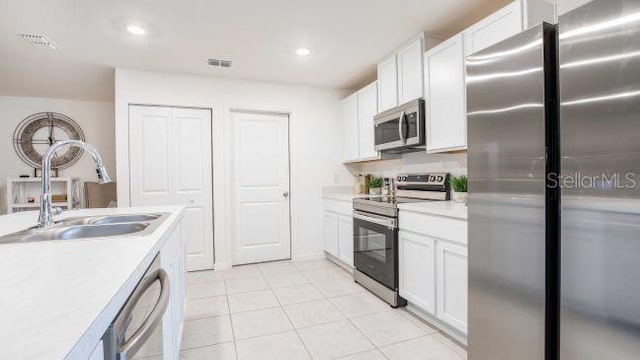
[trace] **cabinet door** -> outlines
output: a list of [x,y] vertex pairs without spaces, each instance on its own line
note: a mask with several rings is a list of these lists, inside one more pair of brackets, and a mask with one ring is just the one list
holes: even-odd
[[426,53],[425,64],[425,71],[426,105],[427,109],[426,126],[427,151],[431,153],[466,149],[466,104],[465,95],[466,91],[463,43],[462,34],[455,36]]
[[354,239],[353,231],[353,220],[351,216],[339,215],[338,233],[339,245],[339,259],[349,265],[353,266],[353,237]]
[[461,246],[439,241],[436,246],[437,268],[437,317],[443,321],[465,333],[467,332],[468,272],[468,252],[466,247]]
[[423,73],[423,38],[419,37],[399,50],[397,54],[398,70],[398,104],[403,104],[414,99],[422,98],[424,94]]
[[486,48],[519,33],[523,30],[522,15],[522,1],[515,1],[491,15],[470,27],[464,31],[465,51],[465,56]]
[[338,244],[339,229],[338,231],[338,216],[336,213],[325,211],[323,218],[324,242],[324,251],[336,257],[340,256],[339,255]]
[[394,54],[389,57],[378,64],[377,70],[378,80],[378,112],[382,112],[398,105],[398,72],[396,55]]
[[359,150],[360,160],[379,159],[379,154],[375,149],[374,117],[377,113],[377,81],[360,90],[358,93],[358,112],[359,134]]
[[414,305],[431,314],[435,315],[435,242],[432,238],[412,234],[401,231],[399,235],[399,291],[400,295]]
[[359,146],[358,111],[358,97],[356,93],[343,100],[342,107],[343,140],[343,159],[345,162],[352,161],[357,161],[359,158]]
[[161,250],[161,266],[166,271],[169,276],[170,284],[170,297],[169,304],[163,318],[162,328],[163,334],[163,348],[168,358],[177,358],[179,353],[180,343],[181,339],[179,337],[182,332],[184,317],[184,310],[186,294],[185,249],[181,230],[182,224],[178,224],[178,226],[173,230],[164,246]]

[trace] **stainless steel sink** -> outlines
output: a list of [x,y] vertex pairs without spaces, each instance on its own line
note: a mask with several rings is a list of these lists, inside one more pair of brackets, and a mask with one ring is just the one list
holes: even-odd
[[150,234],[159,226],[164,222],[170,213],[157,213],[155,214],[137,214],[94,216],[70,218],[56,222],[54,226],[47,228],[41,228],[35,227],[19,232],[0,237],[0,244],[11,243],[19,243],[49,241],[114,237],[128,235],[142,236]]
[[113,224],[137,222],[147,222],[151,221],[156,220],[162,216],[162,214],[129,214],[125,215],[96,216],[89,217],[75,218],[71,218],[60,221],[59,224],[70,225],[100,225]]
[[108,237],[122,235],[134,234],[143,231],[149,227],[150,223],[123,223],[121,224],[95,225],[78,225],[54,227],[43,231],[37,231],[30,235],[28,235],[22,240],[25,242],[32,242],[52,240],[63,240],[78,239],[98,237]]

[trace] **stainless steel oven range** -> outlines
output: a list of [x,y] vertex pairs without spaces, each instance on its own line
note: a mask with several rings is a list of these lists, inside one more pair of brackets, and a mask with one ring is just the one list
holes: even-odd
[[395,188],[392,196],[376,196],[353,199],[354,247],[354,279],[393,307],[405,306],[407,301],[398,295],[398,203],[429,201],[441,201],[449,199],[448,174],[444,173],[424,174],[397,175]]

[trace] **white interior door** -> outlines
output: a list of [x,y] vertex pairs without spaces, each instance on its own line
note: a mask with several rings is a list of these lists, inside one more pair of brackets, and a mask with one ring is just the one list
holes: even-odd
[[174,205],[182,205],[186,207],[181,230],[184,239],[188,271],[212,269],[214,264],[213,231],[211,133],[211,111],[204,109],[175,108],[148,106],[130,106],[130,188],[131,206]]
[[231,117],[233,130],[232,143],[233,164],[232,181],[234,187],[232,199],[233,223],[233,265],[285,259],[290,259],[290,252],[289,151],[289,142],[288,115],[283,114],[232,112]]

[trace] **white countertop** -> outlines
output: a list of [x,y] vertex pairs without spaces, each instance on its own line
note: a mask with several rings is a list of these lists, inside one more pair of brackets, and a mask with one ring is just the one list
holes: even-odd
[[[159,250],[166,242],[168,231],[174,227],[182,214],[183,207],[160,207],[97,209],[67,211],[55,219],[90,215],[167,212],[172,213],[153,233],[145,236],[129,236],[17,244],[0,244],[0,350],[0,359],[86,359],[126,300]],[[0,216],[0,236],[23,230],[36,224],[37,210]]]
[[467,220],[467,206],[463,203],[456,203],[452,201],[425,201],[427,202],[405,203],[398,204],[399,211],[410,211],[423,213],[432,215],[436,215],[450,217]]
[[351,201],[355,198],[369,197],[371,195],[365,194],[343,193],[324,193],[323,196],[324,199],[327,199],[343,201]]

